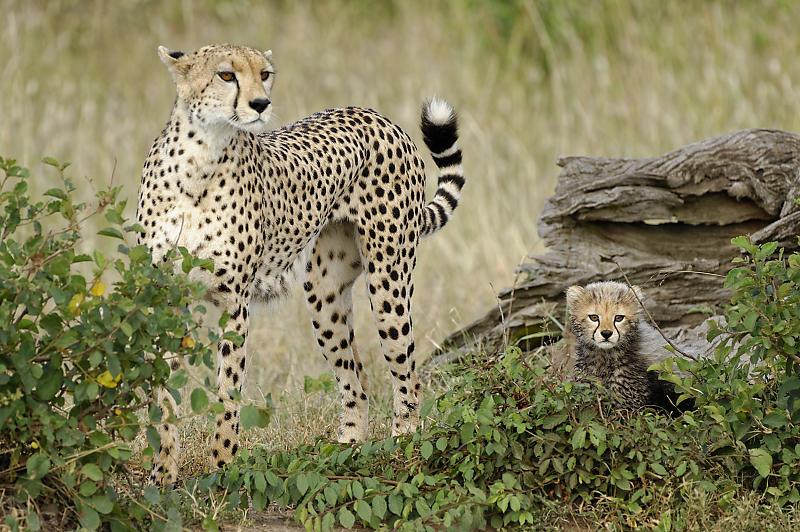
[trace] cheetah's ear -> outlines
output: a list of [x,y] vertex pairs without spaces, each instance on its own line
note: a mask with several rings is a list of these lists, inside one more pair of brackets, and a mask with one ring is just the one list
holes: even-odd
[[571,286],[566,290],[566,294],[567,308],[571,309],[576,307],[579,301],[585,294],[585,289],[579,286]]
[[273,60],[272,58],[273,54],[272,50],[268,50],[261,52],[263,57],[264,57],[269,65],[274,66]]
[[174,80],[177,80],[177,76],[186,74],[189,69],[189,62],[186,55],[180,51],[171,51],[163,46],[158,46],[158,54],[161,61],[165,64],[172,75]]

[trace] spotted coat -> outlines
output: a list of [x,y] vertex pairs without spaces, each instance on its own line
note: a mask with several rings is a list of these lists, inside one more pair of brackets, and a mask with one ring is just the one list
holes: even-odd
[[[423,106],[421,131],[440,171],[437,193],[427,205],[424,199],[425,172],[421,155],[407,134],[375,111],[352,107],[323,111],[277,130],[262,132],[271,110],[270,94],[273,75],[271,52],[217,44],[188,55],[159,48],[159,54],[176,81],[178,96],[169,121],[144,162],[137,216],[142,227],[141,242],[149,247],[156,262],[175,246],[184,246],[193,254],[214,260],[214,270],[191,273],[208,287],[208,298],[231,316],[226,329],[239,333],[246,341],[241,348],[223,338],[218,345],[218,391],[223,398],[241,390],[247,365],[246,350],[250,304],[278,299],[287,292],[294,276],[300,275],[316,339],[337,380],[342,404],[340,442],[357,442],[367,437],[368,402],[366,377],[354,341],[351,291],[355,281],[363,271],[384,355],[393,377],[393,435],[415,430],[419,422],[420,386],[415,369],[411,308],[413,292],[412,274],[419,240],[444,226],[457,206],[464,181],[454,112],[447,102],[434,98]],[[224,399],[224,412],[218,415],[212,449],[212,467],[222,467],[238,452],[239,414],[235,401]],[[178,474],[179,444],[176,426],[166,423],[159,427],[161,445],[150,480],[155,483],[174,483]],[[171,395],[160,393],[162,408],[175,409]]]

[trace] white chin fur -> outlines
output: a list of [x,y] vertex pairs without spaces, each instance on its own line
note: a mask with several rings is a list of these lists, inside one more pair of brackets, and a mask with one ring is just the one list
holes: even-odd
[[431,123],[439,125],[447,123],[451,120],[454,112],[452,107],[449,103],[442,99],[434,96],[430,101],[427,108],[427,118]]
[[616,342],[611,342],[607,341],[599,342],[595,341],[595,344],[601,349],[610,349],[616,346]]
[[269,116],[259,118],[248,122],[239,124],[238,127],[243,130],[253,133],[260,133],[266,130],[267,123]]

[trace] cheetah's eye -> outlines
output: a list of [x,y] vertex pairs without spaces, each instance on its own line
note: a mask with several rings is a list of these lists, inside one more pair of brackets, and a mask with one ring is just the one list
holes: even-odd
[[600,321],[599,320],[599,316],[595,314],[591,314],[587,316],[591,321],[596,322]]
[[617,323],[622,322],[625,318],[625,316],[623,315],[616,315],[614,321]]
[[234,80],[235,80],[235,76],[233,72],[225,71],[223,71],[218,73],[218,75],[223,81],[230,82]]
[[266,81],[270,76],[272,73],[272,72],[265,70],[261,72],[261,77],[262,81]]

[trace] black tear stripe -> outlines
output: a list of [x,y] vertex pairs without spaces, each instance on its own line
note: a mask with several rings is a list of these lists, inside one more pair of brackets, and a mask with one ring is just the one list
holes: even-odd
[[234,102],[233,109],[236,110],[238,105],[238,99],[240,91],[240,88],[238,82],[238,78],[237,79],[234,75],[234,81],[236,85],[236,93]]

